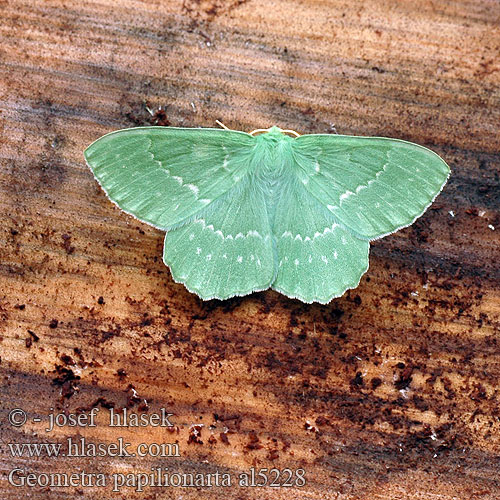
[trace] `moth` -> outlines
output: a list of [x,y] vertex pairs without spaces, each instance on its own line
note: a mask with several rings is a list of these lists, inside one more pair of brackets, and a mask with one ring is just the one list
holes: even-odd
[[105,135],[86,148],[84,156],[95,177],[111,201],[123,210],[140,220],[166,232],[164,243],[163,261],[170,269],[173,279],[203,299],[225,299],[271,288],[287,296],[308,303],[326,303],[357,286],[368,268],[370,242],[410,225],[425,212],[446,183],[451,170],[435,152],[414,143],[389,138],[318,134],[304,135],[274,127],[247,132],[210,128],[143,127],[120,130]]

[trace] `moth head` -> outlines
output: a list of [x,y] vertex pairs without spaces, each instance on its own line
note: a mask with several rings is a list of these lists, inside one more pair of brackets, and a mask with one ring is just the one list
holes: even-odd
[[276,141],[283,140],[284,137],[289,138],[291,134],[298,138],[299,134],[292,130],[285,130],[280,128],[276,126],[273,126],[267,129],[258,129],[251,132],[250,131],[250,135],[259,135],[263,139],[267,141],[275,142]]
[[272,135],[276,135],[278,136],[283,134],[283,130],[280,128],[276,126],[273,126],[268,129],[268,133]]

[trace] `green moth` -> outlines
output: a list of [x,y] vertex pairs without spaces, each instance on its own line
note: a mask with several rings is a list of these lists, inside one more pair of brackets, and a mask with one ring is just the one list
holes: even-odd
[[109,198],[127,213],[166,232],[163,260],[170,269],[174,280],[204,299],[224,299],[270,288],[307,303],[315,302],[326,303],[357,285],[368,267],[370,241],[385,236],[411,224],[422,215],[442,189],[450,173],[449,167],[436,153],[416,144],[396,139],[322,134],[302,135],[275,127],[248,133],[226,129],[159,127],[138,127],[109,133],[91,144],[84,153],[86,161]]

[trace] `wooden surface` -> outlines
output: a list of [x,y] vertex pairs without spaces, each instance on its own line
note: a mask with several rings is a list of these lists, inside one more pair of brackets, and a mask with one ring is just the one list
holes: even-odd
[[[0,1],[0,371],[0,498],[68,499],[72,498],[227,499],[500,499],[500,337],[499,90],[500,8],[497,1],[335,1],[189,0],[181,1]],[[325,306],[306,305],[270,291],[222,302],[202,302],[173,281],[161,260],[163,234],[123,213],[108,201],[85,165],[81,151],[101,134],[120,128],[161,122],[179,126],[213,126],[217,118],[232,128],[247,130],[275,125],[305,133],[331,132],[398,137],[422,144],[443,155],[453,171],[450,180],[430,210],[411,227],[372,244],[370,268],[358,288]],[[179,472],[228,472],[234,476],[253,467],[305,469],[307,484],[301,488],[150,488],[141,493],[127,487],[114,494],[109,487],[14,487],[6,477],[13,468],[39,473],[68,472],[136,473],[160,466]],[[181,456],[161,459],[150,457],[13,457],[7,443],[65,442],[70,437],[109,444],[122,437],[132,443],[178,442]],[[111,406],[153,414],[164,406],[172,413],[173,433],[161,428],[117,429],[104,425]],[[87,412],[99,407],[99,427],[45,431],[49,412]],[[29,422],[13,428],[6,419],[12,408],[25,409]],[[194,424],[203,424],[199,437]]]

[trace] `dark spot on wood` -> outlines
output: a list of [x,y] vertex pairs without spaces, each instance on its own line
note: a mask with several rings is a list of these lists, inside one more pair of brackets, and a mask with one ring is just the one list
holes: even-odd
[[396,367],[401,370],[394,384],[397,389],[400,390],[406,389],[410,384],[412,380],[411,376],[415,367],[410,363],[406,367],[404,363],[398,363]]
[[75,363],[73,359],[68,355],[64,354],[60,356],[61,361],[66,365],[75,365]]
[[248,442],[245,446],[246,451],[247,450],[257,450],[262,448],[263,446],[260,442],[260,440],[257,435],[255,431],[250,431],[249,435],[248,436]]
[[202,425],[194,425],[190,427],[187,443],[190,444],[198,444],[203,445],[203,442],[201,438],[202,434]]
[[27,331],[28,333],[32,338],[34,342],[38,342],[40,339],[38,335],[34,332],[33,331],[28,329]]
[[77,383],[80,379],[80,376],[74,374],[73,370],[72,370],[61,365],[55,365],[55,372],[57,375],[53,380],[54,385],[60,386],[61,390],[61,394],[62,398],[70,398],[78,389]]
[[351,387],[355,388],[359,388],[363,386],[364,385],[364,381],[362,375],[362,373],[358,371],[355,376],[350,382]]
[[75,250],[75,247],[71,245],[71,236],[67,234],[63,234],[61,237],[63,241],[63,246],[65,250],[68,255],[72,254]]

